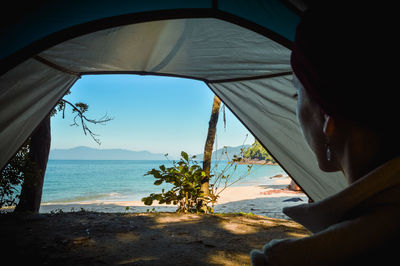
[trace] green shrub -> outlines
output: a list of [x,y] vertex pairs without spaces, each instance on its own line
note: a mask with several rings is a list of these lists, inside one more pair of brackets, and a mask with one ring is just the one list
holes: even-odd
[[161,185],[163,182],[172,184],[173,186],[170,190],[166,191],[163,188],[161,193],[153,193],[149,196],[141,199],[147,205],[152,205],[153,201],[156,200],[160,203],[173,204],[178,206],[177,212],[191,212],[193,213],[204,212],[204,206],[207,206],[207,200],[201,190],[201,184],[206,174],[198,164],[193,160],[196,156],[189,157],[187,153],[182,151],[181,154],[181,159],[177,162],[174,161],[172,167],[166,168],[165,165],[160,165],[159,169],[153,169],[145,174],[154,176],[157,179],[154,183],[154,185]]
[[11,206],[16,205],[19,199],[21,189],[21,185],[24,179],[28,180],[36,173],[34,169],[34,164],[29,158],[29,141],[27,141],[16,154],[3,169],[0,174],[0,208],[4,206]]
[[[141,198],[145,205],[152,205],[155,200],[162,204],[173,204],[178,206],[177,212],[206,213],[213,213],[215,205],[220,193],[230,186],[249,175],[253,165],[248,165],[247,175],[240,176],[239,178],[232,178],[233,174],[236,170],[238,161],[239,163],[242,157],[234,155],[232,159],[226,163],[221,172],[217,172],[218,164],[214,166],[208,179],[207,174],[197,162],[193,160],[195,156],[189,157],[187,153],[182,150],[181,159],[177,162],[173,161],[173,166],[168,168],[161,164],[158,169],[153,169],[145,175],[152,175],[156,180],[153,185],[160,185],[164,182],[174,185],[171,189],[167,191],[163,188],[161,193],[152,193],[147,197]],[[206,180],[212,181],[209,185],[209,195],[205,195],[201,190],[202,183]],[[243,153],[243,148],[241,154]]]

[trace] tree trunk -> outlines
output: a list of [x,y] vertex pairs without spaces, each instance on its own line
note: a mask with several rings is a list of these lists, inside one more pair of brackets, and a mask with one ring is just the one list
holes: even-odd
[[41,200],[45,173],[47,165],[51,142],[50,119],[50,114],[41,123],[31,137],[29,153],[29,157],[33,165],[32,172],[26,175],[23,183],[19,202],[15,210],[17,212],[33,212],[37,213],[39,211]]
[[205,171],[207,175],[207,177],[203,180],[202,184],[201,189],[206,196],[210,195],[209,186],[209,182],[211,163],[211,159],[216,132],[216,127],[218,120],[221,101],[217,96],[215,96],[213,102],[212,110],[209,125],[207,137],[204,150],[203,167],[203,171]]

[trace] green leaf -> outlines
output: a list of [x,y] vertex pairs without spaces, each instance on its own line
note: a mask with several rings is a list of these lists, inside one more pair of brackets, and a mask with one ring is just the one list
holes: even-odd
[[144,202],[145,205],[152,205],[153,201],[152,197],[150,196],[148,197],[141,198],[143,199],[140,201]]
[[183,151],[181,153],[182,158],[186,160],[185,161],[189,162],[187,161],[189,161],[189,157],[187,153]]
[[[87,104],[81,102],[77,102],[76,104],[75,102],[75,105],[80,112],[83,113],[87,111],[89,107]],[[72,112],[76,112],[75,108],[74,110],[73,108]]]
[[156,180],[154,183],[154,185],[158,185],[162,184],[163,180]]

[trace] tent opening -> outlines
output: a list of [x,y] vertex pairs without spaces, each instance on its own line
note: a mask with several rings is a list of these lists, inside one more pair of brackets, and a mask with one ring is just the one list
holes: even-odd
[[[84,204],[88,210],[103,211],[104,207],[99,204],[107,204],[111,211],[123,210],[129,202],[137,211],[151,208],[143,206],[139,199],[162,189],[153,184],[154,178],[143,175],[148,171],[161,165],[170,165],[172,160],[179,160],[181,150],[197,156],[195,160],[201,164],[211,105],[214,94],[203,82],[193,80],[154,76],[112,75],[83,76],[71,89],[72,93],[64,97],[70,102],[83,101],[89,105],[88,117],[100,117],[106,112],[115,119],[104,126],[93,126],[92,130],[98,134],[102,143],[100,147],[78,128],[70,126],[70,121],[74,115],[67,110],[52,117],[52,146],[44,186],[42,211],[78,209],[75,203]],[[226,204],[218,207],[216,211],[253,213],[282,218],[286,218],[281,212],[282,207],[289,206],[299,201],[306,201],[307,197],[303,194],[292,192],[286,189],[290,179],[280,166],[274,165],[254,165],[249,176],[247,165],[238,165],[236,171],[228,170],[231,177],[228,183],[238,182],[222,194],[222,201]],[[233,158],[233,154],[240,156],[240,149],[248,149],[254,142],[254,137],[228,109],[226,113],[227,125],[224,129],[221,109],[214,149],[212,171],[219,175],[226,167],[227,161]],[[261,210],[249,207],[249,193],[266,199]],[[165,206],[154,206],[160,210],[174,211],[174,207]],[[232,198],[232,188],[235,192],[237,203],[233,204],[226,199]],[[267,197],[277,193],[283,193],[276,197]],[[168,159],[162,155],[168,153]],[[243,201],[242,205],[237,202]]]
[[[298,128],[295,112],[296,106],[295,91],[291,83],[291,70],[289,62],[290,49],[273,39],[232,23],[214,18],[185,18],[145,22],[104,29],[70,39],[51,47],[19,65],[2,76],[2,83],[7,90],[2,99],[6,123],[1,137],[6,140],[2,144],[1,162],[3,166],[68,89],[82,76],[104,74],[149,74],[189,78],[203,81],[226,105],[252,133],[270,152],[313,200],[319,200],[336,192],[345,186],[345,180],[341,174],[322,173],[316,164],[314,156],[305,143]],[[21,102],[19,96],[28,93],[32,94]]]

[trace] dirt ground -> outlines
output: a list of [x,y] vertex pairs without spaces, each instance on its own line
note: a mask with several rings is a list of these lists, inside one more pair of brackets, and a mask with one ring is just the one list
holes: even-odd
[[0,214],[0,234],[1,244],[0,249],[1,265],[17,265],[24,263],[31,265],[250,265],[249,252],[255,248],[259,249],[266,243],[273,239],[308,236],[309,232],[300,225],[291,221],[252,215],[204,215],[165,213],[102,213],[82,211],[67,213],[27,215]]

